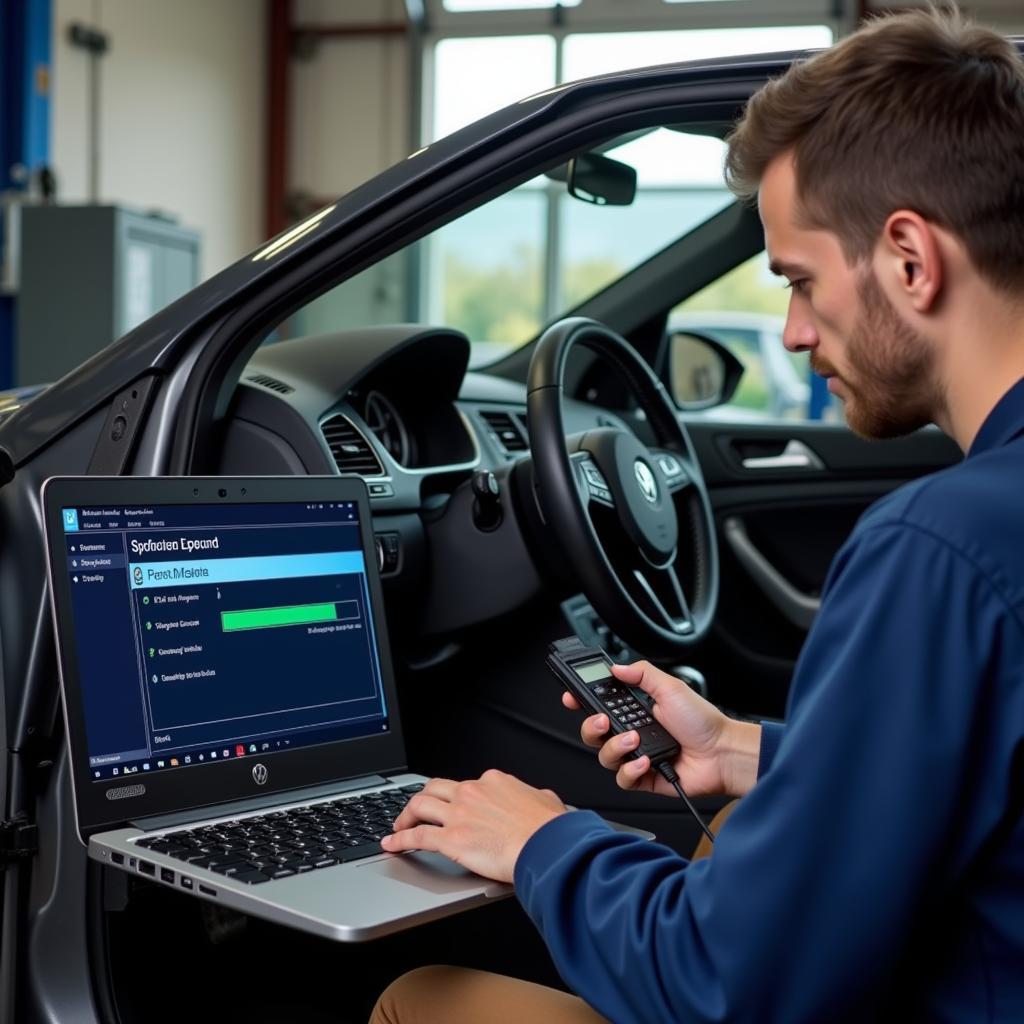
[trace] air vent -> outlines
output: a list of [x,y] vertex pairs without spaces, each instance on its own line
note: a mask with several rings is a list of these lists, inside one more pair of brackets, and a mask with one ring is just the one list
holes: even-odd
[[526,451],[528,447],[526,440],[518,425],[510,413],[495,411],[483,411],[479,414],[497,439],[499,444],[506,453],[510,453]]
[[294,388],[272,377],[259,374],[247,376],[246,380],[252,382],[281,394],[289,394],[294,392]]
[[363,476],[376,476],[383,475],[383,468],[366,439],[344,415],[336,415],[322,424],[322,430],[340,473],[353,473]]

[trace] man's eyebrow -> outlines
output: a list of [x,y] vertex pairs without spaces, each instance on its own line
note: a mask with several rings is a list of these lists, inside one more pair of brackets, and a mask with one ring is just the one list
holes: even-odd
[[772,274],[776,276],[797,277],[805,275],[809,272],[801,265],[783,260],[773,259],[769,265],[769,269]]

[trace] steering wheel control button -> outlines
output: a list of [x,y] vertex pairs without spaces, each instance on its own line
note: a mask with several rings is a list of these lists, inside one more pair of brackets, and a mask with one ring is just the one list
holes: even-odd
[[686,483],[689,479],[685,468],[682,463],[674,454],[658,454],[657,464],[670,487],[677,488]]
[[583,471],[589,483],[599,488],[607,490],[607,483],[601,472],[593,462],[587,461],[582,464]]
[[586,460],[580,464],[587,484],[587,489],[590,495],[609,506],[613,505],[613,498],[604,475],[592,461]]

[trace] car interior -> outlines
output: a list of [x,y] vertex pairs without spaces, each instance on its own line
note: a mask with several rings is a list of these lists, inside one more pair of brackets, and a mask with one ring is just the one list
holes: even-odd
[[[334,944],[227,911],[150,880],[92,864],[65,826],[70,802],[49,610],[40,574],[39,484],[54,473],[204,473],[225,476],[346,474],[363,478],[368,489],[410,768],[429,776],[469,779],[494,766],[621,823],[648,830],[685,856],[695,848],[700,830],[676,800],[622,792],[579,738],[580,715],[567,711],[544,663],[549,642],[574,633],[621,663],[648,657],[734,716],[783,719],[788,685],[833,557],[863,510],[890,489],[959,460],[957,447],[934,428],[881,446],[853,435],[840,420],[731,416],[728,405],[745,369],[724,343],[694,327],[669,329],[680,303],[764,251],[757,210],[729,200],[708,204],[654,251],[547,318],[543,329],[479,358],[476,338],[455,322],[375,322],[346,308],[355,282],[389,259],[412,288],[426,280],[430,235],[537,177],[588,205],[591,219],[629,216],[637,172],[618,151],[657,129],[720,143],[737,101],[659,107],[652,94],[634,113],[594,115],[584,129],[570,131],[469,185],[450,179],[448,207],[422,211],[341,260],[311,253],[274,292],[239,291],[237,312],[217,325],[194,316],[196,338],[230,331],[239,342],[215,355],[195,344],[188,369],[171,369],[158,387],[145,377],[117,394],[143,410],[131,459],[119,461],[97,446],[114,412],[83,402],[77,423],[40,447],[0,492],[0,641],[9,742],[4,772],[9,809],[32,808],[40,843],[31,871],[8,871],[4,892],[3,969],[18,971],[20,998],[41,1004],[86,972],[97,1004],[108,1021],[211,1019],[363,1021],[387,981],[420,963],[461,963],[560,985],[542,944],[513,898],[365,944]],[[70,907],[84,908],[85,967],[45,963],[39,950],[58,942]],[[668,508],[656,523],[625,483],[645,458]],[[0,447],[18,416],[0,419]],[[721,802],[697,801],[707,821]],[[162,397],[177,387],[177,408]]]

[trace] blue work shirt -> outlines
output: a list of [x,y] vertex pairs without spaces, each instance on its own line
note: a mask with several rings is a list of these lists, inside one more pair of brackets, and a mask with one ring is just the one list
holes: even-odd
[[542,934],[565,981],[613,1022],[820,1022],[877,1020],[964,1022],[1024,1021],[1024,385],[1022,380],[1006,394],[987,418],[964,462],[892,492],[865,513],[831,566],[819,613],[797,663],[783,732],[763,734],[760,779],[724,825],[711,858],[691,863],[664,846],[613,831],[592,812],[568,812],[545,825],[527,843],[514,869],[518,897]]

